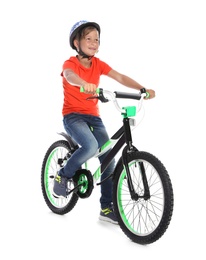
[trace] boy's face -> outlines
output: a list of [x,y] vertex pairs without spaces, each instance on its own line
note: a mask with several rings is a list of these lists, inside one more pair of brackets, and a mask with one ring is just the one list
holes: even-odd
[[75,40],[74,39],[74,44],[78,51],[81,47],[81,49],[86,55],[90,56],[94,56],[97,52],[99,48],[99,34],[98,30],[94,29],[93,29],[89,31],[79,40],[81,41]]

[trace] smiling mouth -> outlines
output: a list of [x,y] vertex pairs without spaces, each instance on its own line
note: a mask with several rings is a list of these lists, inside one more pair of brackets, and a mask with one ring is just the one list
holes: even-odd
[[97,51],[96,50],[95,48],[89,48],[89,50],[93,51]]

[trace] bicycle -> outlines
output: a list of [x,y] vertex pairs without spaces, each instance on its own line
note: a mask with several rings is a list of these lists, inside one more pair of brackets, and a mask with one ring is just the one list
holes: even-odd
[[[152,243],[159,239],[166,231],[170,223],[172,217],[174,200],[172,184],[168,173],[165,167],[159,159],[150,153],[144,151],[140,151],[133,145],[132,134],[132,127],[135,127],[135,119],[133,118],[141,109],[144,98],[146,94],[145,88],[138,93],[113,92],[99,88],[97,97],[88,97],[91,98],[97,98],[102,102],[112,101],[117,109],[121,114],[123,118],[123,124],[106,143],[106,144],[99,148],[95,157],[97,158],[110,149],[109,154],[93,173],[88,168],[88,161],[77,171],[72,179],[68,181],[68,186],[69,192],[67,198],[58,198],[53,195],[53,184],[56,173],[63,167],[72,155],[79,147],[78,145],[70,136],[63,132],[59,133],[65,139],[54,142],[48,149],[43,160],[41,171],[41,186],[45,202],[52,212],[62,215],[66,214],[72,210],[76,204],[79,198],[87,198],[92,194],[93,188],[102,184],[106,179],[99,182],[100,177],[103,173],[111,161],[117,154],[122,149],[121,155],[116,164],[115,170],[110,176],[113,181],[113,207],[118,220],[118,224],[126,236],[134,242],[140,244],[147,244]],[[139,100],[139,105],[138,109],[134,106],[129,106],[121,108],[117,100],[118,98]]]

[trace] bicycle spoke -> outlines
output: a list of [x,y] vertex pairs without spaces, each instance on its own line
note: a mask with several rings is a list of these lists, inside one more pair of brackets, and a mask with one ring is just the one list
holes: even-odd
[[125,172],[122,172],[121,185],[121,193],[120,191],[121,200],[120,205],[124,222],[133,233],[136,233],[140,236],[144,236],[149,234],[154,231],[161,220],[164,207],[164,194],[162,184],[159,176],[154,168],[147,162],[141,161],[143,162],[146,175],[150,192],[150,198],[146,200],[141,196],[144,196],[144,185],[142,180],[141,171],[139,164],[135,162],[131,162],[129,166],[132,180],[135,191],[138,194],[139,198],[137,201],[133,201],[131,198],[128,186],[127,179],[125,176]]

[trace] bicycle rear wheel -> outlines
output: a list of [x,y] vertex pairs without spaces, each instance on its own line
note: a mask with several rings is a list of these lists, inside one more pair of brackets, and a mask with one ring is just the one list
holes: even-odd
[[[113,196],[114,210],[117,216],[122,231],[134,242],[141,244],[147,244],[152,243],[159,239],[165,232],[170,222],[173,211],[173,190],[170,178],[163,164],[154,156],[146,152],[141,152],[137,151],[128,155],[128,164],[134,189],[137,195],[136,199],[132,199],[130,193],[128,185],[126,171],[121,163],[115,170],[113,186]],[[145,171],[150,193],[150,198],[144,198],[144,187],[142,177],[140,164],[143,164]]]
[[[55,176],[60,169],[62,167],[66,164],[67,160],[71,157],[71,155],[77,148],[72,147],[66,140],[59,140],[52,144],[47,151],[44,158],[41,171],[41,186],[44,199],[47,205],[54,213],[62,215],[67,213],[73,209],[77,202],[79,198],[76,193],[72,193],[65,198],[58,198],[53,195],[53,185]],[[68,182],[69,187],[70,191],[74,186],[73,180]]]

